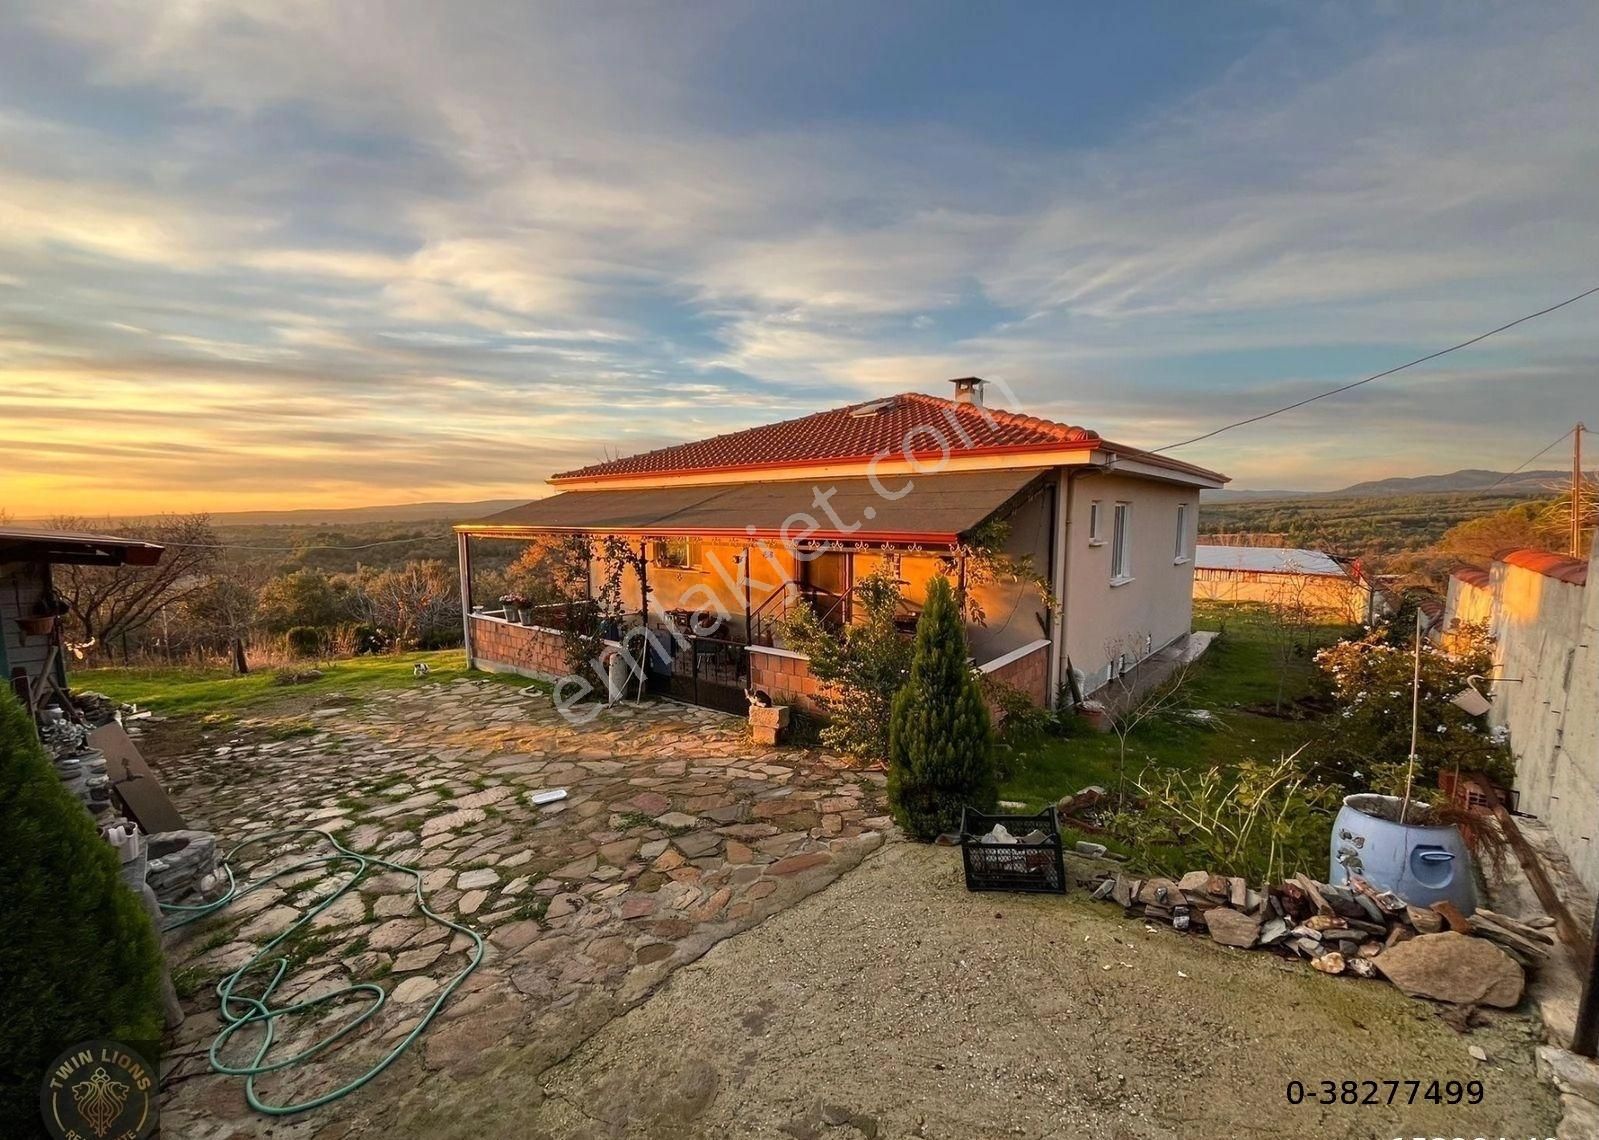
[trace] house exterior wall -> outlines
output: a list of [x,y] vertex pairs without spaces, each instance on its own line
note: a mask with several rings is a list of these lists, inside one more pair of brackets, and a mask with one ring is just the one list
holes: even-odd
[[[1492,707],[1487,715],[1490,724],[1507,728],[1515,762],[1519,809],[1545,820],[1584,884],[1599,894],[1599,590],[1574,584],[1522,567],[1496,561],[1486,590],[1452,578],[1444,623],[1446,631],[1455,620],[1487,621],[1496,641]],[[1599,577],[1590,561],[1589,583]]]
[[[967,627],[972,658],[979,662],[989,661],[1047,637],[1048,606],[1042,592],[1031,582],[997,581],[973,587],[973,596],[985,615],[983,624]],[[1051,565],[1050,543],[1054,509],[1054,492],[1051,486],[1020,505],[1006,521],[1007,531],[1002,550],[1009,558],[1029,563],[1035,577],[1048,579]]]
[[1194,572],[1193,599],[1232,604],[1249,602],[1268,604],[1290,603],[1303,606],[1316,613],[1356,623],[1366,620],[1368,602],[1366,589],[1350,579],[1327,576],[1260,571],[1210,570],[1201,569]]
[[[674,568],[649,564],[646,572],[650,594],[650,611],[653,616],[669,610],[711,611],[728,616],[732,636],[742,637],[746,607],[743,559],[745,543],[706,540],[699,543],[700,564],[689,568]],[[756,611],[773,593],[783,589],[786,581],[798,579],[799,563],[793,552],[774,546],[751,546],[749,608]],[[621,582],[622,608],[631,613],[643,609],[638,578],[631,568],[624,569]],[[608,570],[603,559],[595,558],[591,567],[591,589],[598,592]]]
[[[1136,660],[1189,634],[1192,622],[1193,552],[1197,536],[1198,488],[1112,473],[1096,474],[1072,480],[1065,537],[1064,656],[1078,675],[1084,696],[1094,693],[1110,680],[1116,653],[1125,651]],[[1130,581],[1113,585],[1111,575],[1115,503],[1130,503]],[[1090,540],[1091,503],[1101,503],[1101,539]],[[1177,556],[1178,505],[1186,503],[1183,556]],[[1064,679],[1064,659],[1056,675]]]

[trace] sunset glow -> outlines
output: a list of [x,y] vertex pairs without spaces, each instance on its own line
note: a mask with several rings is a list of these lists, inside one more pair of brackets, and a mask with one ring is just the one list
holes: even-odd
[[[625,15],[572,6],[106,5],[68,1],[7,6],[0,46],[0,509],[17,518],[533,497],[551,471],[902,390],[942,393],[946,377],[975,374],[1007,381],[1026,411],[1155,447],[1439,348],[1599,282],[1597,8],[1581,4],[1457,11],[1127,8],[854,6],[634,8]],[[1413,373],[1181,452],[1247,487],[1328,488],[1382,475],[1512,466],[1594,406],[1596,306],[1590,302]]]

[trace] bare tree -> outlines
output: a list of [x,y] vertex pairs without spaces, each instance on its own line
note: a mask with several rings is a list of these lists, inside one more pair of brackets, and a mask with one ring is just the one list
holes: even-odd
[[243,675],[250,671],[245,649],[256,618],[259,594],[270,572],[265,566],[225,558],[204,586],[190,594],[184,601],[183,610],[191,632],[224,647],[233,673]]
[[1281,712],[1286,690],[1286,677],[1295,658],[1304,656],[1309,651],[1310,631],[1316,621],[1311,592],[1317,580],[1306,573],[1296,561],[1289,559],[1283,565],[1284,572],[1278,576],[1268,598],[1267,607],[1272,619],[1271,633],[1277,667],[1275,671],[1277,684],[1274,705],[1275,711]]
[[396,650],[412,647],[425,635],[453,617],[459,605],[455,572],[442,562],[435,560],[410,561],[401,568],[360,574],[355,583],[354,600],[366,621],[377,628],[392,631]]
[[1107,710],[1111,729],[1118,739],[1117,810],[1124,808],[1127,743],[1139,727],[1176,711],[1185,701],[1184,689],[1189,679],[1190,666],[1184,663],[1168,678],[1141,691],[1138,687],[1138,669],[1135,663],[1124,668],[1124,658],[1131,653],[1141,653],[1151,642],[1147,634],[1136,632],[1106,641],[1105,646],[1110,661],[1111,683],[1115,695]]
[[94,523],[82,518],[57,518],[50,524],[58,530],[97,531],[158,543],[167,548],[156,566],[56,566],[53,575],[54,586],[79,629],[81,642],[107,645],[142,629],[158,615],[162,607],[176,605],[206,584],[219,555],[219,541],[207,514],[163,516],[154,522],[133,524]]

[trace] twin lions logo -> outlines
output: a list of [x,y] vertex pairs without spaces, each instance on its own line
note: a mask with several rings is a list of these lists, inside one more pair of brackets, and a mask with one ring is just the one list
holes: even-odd
[[157,1123],[157,1082],[154,1070],[138,1054],[114,1041],[94,1040],[73,1047],[59,1057],[48,1070],[40,1096],[45,1126],[55,1140],[146,1140]]

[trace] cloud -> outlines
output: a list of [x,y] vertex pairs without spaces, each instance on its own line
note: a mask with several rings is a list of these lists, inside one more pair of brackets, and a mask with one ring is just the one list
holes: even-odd
[[[1145,445],[1166,443],[1441,346],[1584,287],[1599,252],[1599,140],[1593,135],[1599,14],[1580,4],[1422,19],[1376,10],[1284,13],[1231,39],[1185,78],[1130,76],[1094,59],[1093,44],[1026,81],[969,70],[959,91],[914,89],[914,74],[796,41],[771,15],[634,9],[627,18],[517,6],[56,3],[29,6],[0,50],[0,361],[0,409],[37,432],[4,432],[37,472],[0,497],[61,497],[38,510],[77,509],[93,491],[93,467],[67,470],[61,446],[126,468],[122,497],[186,495],[214,506],[532,492],[546,474],[595,458],[973,373],[1006,379],[1029,408]],[[1594,366],[1589,317],[1573,311],[1464,356],[1182,453],[1256,483],[1335,486],[1353,469],[1513,464],[1579,413]],[[923,20],[888,11],[845,32],[924,65]],[[1063,67],[1105,68],[1103,108],[1051,116]]]

